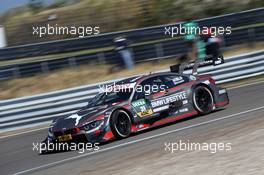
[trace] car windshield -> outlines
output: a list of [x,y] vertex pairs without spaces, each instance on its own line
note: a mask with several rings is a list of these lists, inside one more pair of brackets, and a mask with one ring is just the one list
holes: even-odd
[[120,102],[128,100],[132,93],[132,89],[127,90],[123,91],[115,92],[117,91],[105,92],[97,94],[94,98],[93,98],[89,101],[87,106],[90,107],[102,105],[118,102]]

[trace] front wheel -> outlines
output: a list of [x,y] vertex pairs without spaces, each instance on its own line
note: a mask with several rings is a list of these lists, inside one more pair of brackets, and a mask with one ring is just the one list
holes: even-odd
[[213,96],[210,90],[206,87],[202,86],[199,86],[195,88],[193,94],[193,100],[195,109],[201,114],[207,114],[213,111],[214,102],[213,100]]
[[132,125],[131,123],[131,119],[129,115],[126,111],[122,110],[116,110],[113,114],[111,118],[110,119],[110,123],[111,129],[115,137],[119,139],[125,138],[129,136],[131,132]]

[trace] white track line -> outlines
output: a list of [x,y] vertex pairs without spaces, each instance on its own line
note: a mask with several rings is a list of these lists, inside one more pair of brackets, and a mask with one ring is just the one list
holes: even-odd
[[250,83],[237,86],[228,88],[226,89],[230,90],[240,88],[254,85],[264,83],[264,79],[263,81],[261,81]]
[[[25,134],[41,130],[49,128],[47,127],[42,127],[44,128],[35,129],[27,131],[21,132],[14,134],[7,135],[5,136],[1,136],[0,139],[6,138],[19,135],[24,134]],[[264,83],[264,81],[260,81],[258,82],[250,83],[237,86],[229,88],[226,89],[231,90],[244,87],[250,86],[258,84]]]
[[[45,129],[49,128],[49,126],[45,126],[47,127],[42,127],[40,128],[27,131],[25,131],[18,133],[12,134],[5,136],[1,136],[0,139],[2,139],[10,137],[19,135],[33,132]],[[16,131],[11,131],[14,132]]]
[[256,108],[233,114],[223,117],[215,119],[188,126],[173,130],[158,134],[143,138],[127,142],[117,145],[102,149],[101,150],[88,153],[68,158],[58,161],[46,164],[33,168],[15,173],[14,175],[18,175],[32,172],[33,171],[40,170],[46,168],[48,168],[52,166],[59,165],[59,164],[74,160],[84,157],[99,153],[103,152],[117,148],[123,147],[129,145],[140,142],[148,140],[162,136],[177,132],[192,128],[197,127],[215,122],[222,120],[231,118],[246,114],[252,112],[259,110],[263,110],[264,109],[264,105],[260,107]]

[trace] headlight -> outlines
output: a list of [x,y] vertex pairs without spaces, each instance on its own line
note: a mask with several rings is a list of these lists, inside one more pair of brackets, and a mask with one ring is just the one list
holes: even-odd
[[91,122],[87,124],[86,125],[81,127],[82,130],[83,128],[83,130],[91,132],[97,129],[102,125],[103,125],[104,121],[105,120],[98,120]]

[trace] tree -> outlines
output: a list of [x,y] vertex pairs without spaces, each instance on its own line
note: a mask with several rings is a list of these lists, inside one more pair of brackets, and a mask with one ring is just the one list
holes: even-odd
[[38,13],[42,8],[43,8],[44,4],[42,0],[29,0],[28,6],[31,10],[33,13],[34,14]]

